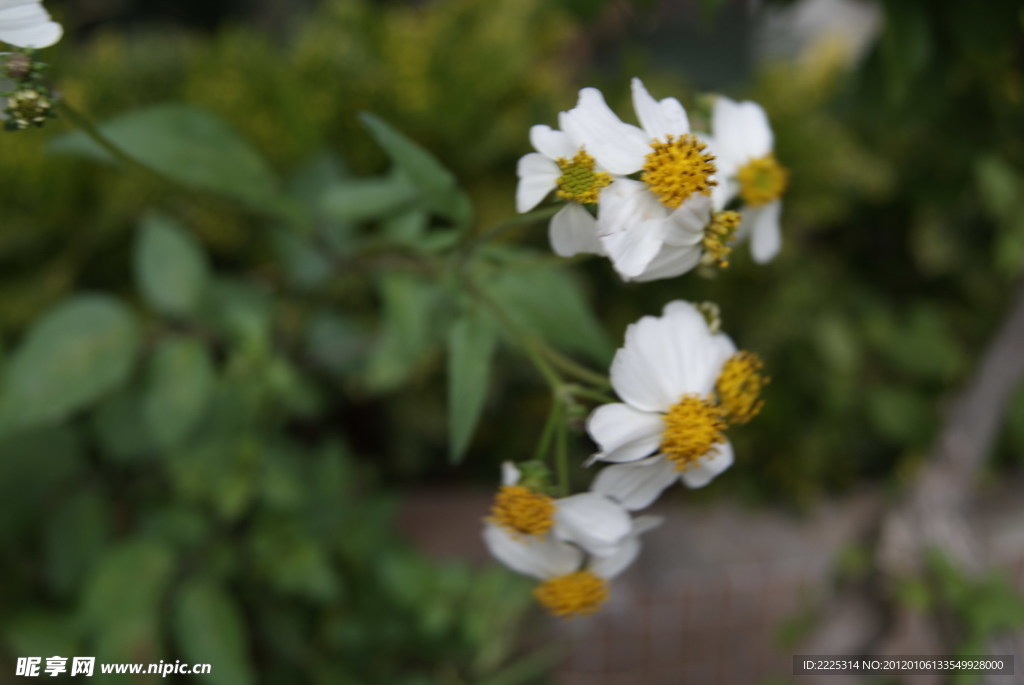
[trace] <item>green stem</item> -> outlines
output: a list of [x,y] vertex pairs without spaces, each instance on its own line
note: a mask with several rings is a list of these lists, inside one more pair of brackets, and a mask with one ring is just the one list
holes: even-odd
[[126,153],[102,133],[95,124],[66,101],[62,99],[58,104],[58,108],[64,115],[69,120],[87,136],[115,159],[129,166],[143,171],[167,183],[178,185],[176,182],[135,158]]
[[535,223],[553,216],[561,207],[556,205],[535,210],[519,215],[495,225],[486,231],[477,235],[466,243],[461,252],[458,262],[460,268],[468,261],[477,249],[504,233],[514,228]]
[[567,357],[543,342],[539,344],[542,351],[550,362],[564,372],[596,388],[611,388],[609,377],[590,370]]
[[553,402],[534,456],[534,461],[544,461],[547,455],[549,447],[557,425],[562,421],[562,406],[557,396],[553,394]]
[[526,355],[534,365],[556,395],[560,392],[564,384],[563,380],[545,358],[536,339],[520,330],[502,308],[490,298],[469,279],[467,278],[465,282],[470,292],[495,315],[499,322],[516,340]]
[[576,386],[572,386],[569,390],[574,396],[589,399],[603,404],[608,403],[617,403],[621,401],[608,394],[586,388]]
[[556,437],[556,460],[560,495],[565,498],[569,493],[569,471],[567,441],[567,427],[565,421],[560,421],[556,428],[557,432]]

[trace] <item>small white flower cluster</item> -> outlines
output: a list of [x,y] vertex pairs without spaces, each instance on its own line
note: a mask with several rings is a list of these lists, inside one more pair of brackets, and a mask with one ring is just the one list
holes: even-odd
[[632,518],[630,513],[650,506],[664,490],[678,480],[692,488],[704,486],[733,463],[733,451],[724,434],[730,425],[746,423],[762,409],[761,391],[768,380],[761,375],[761,362],[750,352],[738,351],[730,338],[710,324],[703,311],[690,303],[676,300],[665,307],[662,317],[645,317],[628,327],[624,346],[617,351],[610,370],[611,384],[623,402],[600,405],[589,417],[586,428],[601,450],[590,461],[614,462],[599,473],[588,492],[554,500],[546,491],[546,478],[523,474],[511,464],[505,464],[503,483],[485,526],[484,538],[494,556],[514,570],[543,580],[534,595],[553,615],[570,617],[594,612],[608,597],[607,581],[626,568],[639,552],[639,534],[657,525],[659,518],[647,516]]
[[737,103],[722,96],[715,99],[709,133],[692,132],[686,111],[676,98],[655,101],[638,78],[632,81],[633,104],[640,127],[622,122],[610,109],[598,89],[581,89],[576,107],[559,114],[560,131],[544,125],[532,126],[529,137],[536,151],[521,158],[518,165],[517,211],[527,213],[553,192],[567,204],[551,219],[550,239],[553,250],[563,257],[585,252],[607,256],[624,280],[647,281],[678,276],[703,263],[725,266],[732,241],[749,235],[754,259],[762,263],[771,260],[780,249],[780,199],[787,185],[787,173],[773,155],[773,135],[762,107],[752,102]]
[[[704,487],[733,463],[733,450],[725,435],[730,426],[747,423],[762,410],[761,392],[768,381],[758,356],[738,348],[719,328],[716,306],[676,301],[665,306],[661,317],[644,317],[630,326],[610,368],[610,384],[622,401],[597,406],[587,420],[586,429],[600,449],[589,461],[612,463],[598,473],[587,492],[557,499],[550,495],[550,477],[542,463],[506,464],[503,482],[485,525],[484,538],[494,556],[514,570],[541,579],[533,594],[554,615],[568,617],[593,613],[609,597],[608,580],[626,568],[639,553],[639,535],[659,523],[658,518],[631,514],[649,506],[677,480],[691,488]],[[624,123],[609,109],[599,90],[583,88],[576,107],[559,115],[559,131],[539,124],[529,131],[535,152],[522,156],[518,165],[517,211],[529,212],[552,193],[566,204],[551,218],[550,239],[554,251],[563,257],[585,252],[607,256],[624,280],[645,281],[678,276],[702,264],[725,266],[734,241],[749,235],[754,261],[767,262],[779,251],[781,198],[787,183],[787,172],[773,157],[773,136],[763,109],[751,102],[737,103],[721,96],[714,101],[710,133],[692,133],[684,107],[672,97],[656,102],[637,78],[632,81],[633,102],[640,127]]]

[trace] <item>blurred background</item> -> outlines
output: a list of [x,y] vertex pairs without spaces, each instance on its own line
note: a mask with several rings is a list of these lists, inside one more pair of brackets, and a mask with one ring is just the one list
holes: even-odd
[[[0,682],[13,682],[17,656],[91,655],[108,662],[211,662],[210,683],[463,684],[790,683],[793,654],[955,654],[1014,653],[1024,622],[1024,507],[1016,493],[1024,480],[1024,334],[1018,321],[1024,249],[1024,7],[1008,0],[810,0],[752,3],[724,0],[363,0],[130,2],[126,0],[47,0],[66,37],[43,54],[55,89],[79,112],[99,123],[168,103],[187,103],[211,118],[160,110],[161,125],[222,145],[207,177],[165,180],[106,162],[65,117],[0,140]],[[462,461],[450,460],[444,349],[453,305],[439,274],[402,254],[445,250],[455,216],[399,194],[388,156],[358,116],[369,111],[432,153],[459,181],[472,203],[472,230],[481,231],[514,214],[515,160],[529,150],[527,129],[574,105],[579,87],[600,86],[617,112],[627,114],[631,76],[641,76],[655,97],[677,96],[699,122],[713,93],[759,101],[772,119],[778,159],[790,169],[780,256],[758,267],[741,246],[724,273],[624,287],[604,259],[564,261],[551,258],[543,223],[502,234],[492,284],[522,321],[579,362],[604,373],[627,324],[675,299],[715,300],[731,337],[763,358],[771,379],[762,416],[732,435],[738,462],[707,489],[669,491],[655,509],[667,518],[598,616],[559,624],[532,606],[530,583],[490,562],[478,535],[503,461],[529,458],[545,420],[550,393],[513,345],[499,344],[479,427]],[[939,545],[899,571],[879,556],[890,520],[941,459],[944,430],[980,415],[993,425],[970,445],[984,459],[952,481],[974,565]],[[118,131],[139,156],[167,154],[130,120]],[[579,461],[593,449],[577,419],[571,449]]]

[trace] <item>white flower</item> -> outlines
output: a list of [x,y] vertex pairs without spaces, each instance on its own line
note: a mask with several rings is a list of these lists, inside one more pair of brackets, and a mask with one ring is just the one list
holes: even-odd
[[530,131],[530,140],[537,152],[525,154],[518,162],[517,173],[519,180],[516,196],[517,211],[523,213],[531,210],[553,191],[567,202],[552,219],[549,230],[549,236],[552,248],[560,256],[569,257],[579,253],[603,254],[603,248],[597,237],[596,219],[583,205],[596,203],[601,190],[612,182],[611,176],[600,168],[579,142],[566,133],[543,125],[534,125]]
[[495,528],[528,541],[551,538],[574,543],[593,555],[601,557],[615,553],[631,529],[631,517],[620,505],[597,493],[589,492],[556,499],[520,484],[522,474],[513,464],[506,462],[503,466],[502,486],[495,499],[490,518],[485,522],[488,529]]
[[704,142],[691,134],[687,115],[681,104],[673,98],[654,101],[639,79],[632,79],[633,106],[642,128],[623,123],[608,107],[599,91],[590,87],[581,91],[578,105],[562,116],[562,127],[572,138],[581,142],[599,164],[613,174],[623,176],[640,173],[640,180],[617,178],[601,196],[599,206],[598,229],[601,240],[617,271],[626,279],[647,280],[679,275],[700,263],[704,230],[711,218],[711,191],[714,185],[715,163]]
[[488,525],[484,531],[484,539],[490,551],[498,560],[517,572],[537,578],[543,581],[534,591],[535,598],[553,615],[567,617],[590,614],[597,610],[609,596],[608,581],[626,569],[636,557],[640,549],[639,535],[661,523],[659,518],[647,516],[631,520],[629,531],[609,553],[603,556],[587,556],[581,548],[548,534],[538,539],[525,539],[500,527]]
[[39,0],[0,0],[0,42],[24,48],[45,48],[54,44],[62,37],[62,27],[51,19]]
[[586,428],[601,450],[592,459],[617,463],[602,470],[591,487],[633,511],[648,506],[666,488],[679,479],[691,488],[704,486],[733,463],[733,450],[724,433],[729,423],[744,423],[760,410],[760,391],[766,381],[760,375],[760,361],[748,352],[738,352],[729,337],[721,333],[712,334],[703,315],[695,306],[678,300],[667,305],[661,318],[645,317],[628,327],[624,346],[617,351],[610,372],[612,386],[623,402],[599,406],[589,417]]
[[787,172],[776,160],[773,153],[773,135],[764,110],[754,102],[737,103],[725,97],[718,97],[715,102],[712,117],[712,148],[715,154],[720,184],[714,192],[715,206],[721,208],[738,195],[743,201],[743,221],[737,234],[741,237],[750,236],[752,257],[759,263],[769,262],[779,251],[781,243],[780,219],[781,209],[781,196],[787,185]]

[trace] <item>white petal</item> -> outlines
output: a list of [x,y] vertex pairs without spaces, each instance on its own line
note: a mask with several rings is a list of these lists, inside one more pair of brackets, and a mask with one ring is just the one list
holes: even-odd
[[689,198],[678,208],[669,214],[670,222],[664,238],[665,243],[676,246],[691,246],[702,242],[705,230],[711,219],[712,197],[701,194],[695,194]]
[[536,125],[531,127],[529,135],[531,143],[538,152],[553,160],[560,158],[572,158],[578,150],[569,135],[545,125]]
[[674,98],[666,98],[658,102],[651,96],[638,78],[632,78],[632,92],[634,108],[642,127],[649,137],[664,141],[670,136],[678,136],[689,133],[690,129],[687,114],[681,104]]
[[753,209],[749,209],[744,212],[744,220],[750,222],[751,240],[751,253],[755,262],[762,264],[772,260],[781,247],[781,232],[780,225],[781,201],[778,200],[767,205]]
[[556,163],[539,153],[529,153],[521,157],[517,165],[517,174],[520,180],[516,191],[516,207],[518,212],[522,213],[531,210],[545,198],[557,185],[557,180],[561,173]]
[[660,456],[625,464],[614,465],[602,469],[595,479],[591,489],[615,500],[628,510],[637,510],[645,508],[655,501],[661,493],[680,478],[673,462]]
[[581,89],[577,106],[560,116],[560,126],[576,142],[583,145],[587,152],[593,156],[602,167],[615,174],[626,175],[640,171],[650,149],[646,135],[639,128],[623,123],[608,107],[600,91],[592,88]]
[[556,254],[565,257],[570,257],[580,253],[595,254],[603,254],[603,247],[597,235],[597,221],[582,205],[570,202],[564,207],[552,218],[549,229],[549,237],[552,248]]
[[603,190],[599,199],[598,228],[601,235],[630,230],[638,224],[649,219],[667,217],[667,212],[646,188],[643,183],[629,179],[616,179],[610,186]]
[[717,452],[712,455],[703,457],[698,463],[682,472],[681,479],[689,488],[697,488],[705,486],[715,477],[730,467],[734,459],[733,449],[730,442],[717,446]]
[[702,254],[702,247],[698,245],[677,247],[666,243],[641,274],[628,280],[639,282],[643,282],[676,277],[690,271],[699,264]]
[[6,0],[0,3],[0,41],[19,47],[30,48],[44,48],[53,45],[61,38],[63,30],[60,24],[52,21],[48,13],[38,0]]
[[519,482],[521,474],[520,470],[516,467],[514,463],[506,460],[502,465],[502,475],[501,484],[504,486],[508,486],[515,485]]
[[669,222],[667,218],[643,221],[633,225],[627,230],[600,236],[601,244],[611,260],[615,269],[623,278],[630,279],[642,274],[661,249],[663,242],[663,236]]
[[538,536],[514,536],[499,526],[487,522],[484,528],[483,537],[491,553],[501,562],[517,572],[543,579],[565,575],[578,569],[583,559],[582,551],[571,545],[562,542],[550,535]]
[[614,462],[631,461],[645,457],[654,452],[660,443],[664,425],[661,414],[639,411],[625,404],[615,403],[600,406],[593,411],[587,421],[587,431],[602,450],[597,459]]
[[616,550],[613,554],[602,558],[594,558],[588,566],[589,570],[595,574],[607,579],[613,578],[619,574],[631,564],[638,554],[640,549],[639,535],[660,524],[662,520],[661,517],[645,516],[634,519],[632,532]]
[[666,316],[661,318],[645,317],[627,327],[625,345],[617,351],[610,370],[611,382],[617,394],[626,402],[637,409],[653,412],[664,412],[685,394],[707,395],[712,389],[719,370],[715,365],[717,358],[705,318],[689,303],[677,302],[666,306]]
[[717,97],[712,114],[713,133],[718,154],[722,159],[722,166],[741,165],[752,159],[762,157],[770,153],[773,147],[773,135],[764,110],[757,104],[749,101],[738,103],[724,97]]
[[635,537],[630,537],[616,547],[612,553],[603,557],[594,557],[588,565],[588,570],[600,577],[607,579],[613,578],[629,567],[638,555],[640,550],[640,540]]
[[713,336],[713,343],[715,347],[717,358],[716,366],[719,368],[732,356],[737,352],[736,346],[730,337],[723,333],[718,333]]
[[614,552],[616,548],[632,530],[632,523],[629,515],[624,508],[602,495],[595,493],[582,493],[557,500],[556,504],[554,533],[559,539],[577,544],[592,555],[605,556]]

